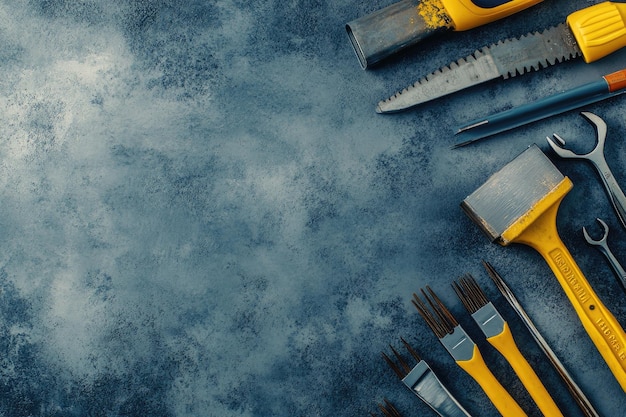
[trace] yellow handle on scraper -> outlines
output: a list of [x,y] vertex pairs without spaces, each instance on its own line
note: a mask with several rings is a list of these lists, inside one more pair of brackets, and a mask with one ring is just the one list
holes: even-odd
[[558,407],[537,375],[520,351],[515,342],[511,332],[507,323],[505,321],[503,331],[498,335],[487,338],[487,341],[499,351],[507,360],[521,381],[544,416],[551,417],[563,417]]
[[561,201],[573,186],[569,178],[565,177],[550,194],[540,201],[528,212],[509,227],[501,236],[502,242],[512,242],[528,245],[540,253],[549,265],[575,310],[584,328],[609,367],[622,389],[626,392],[626,334],[616,319],[600,300],[594,291],[560,238],[556,226],[557,212]]
[[506,1],[498,0],[423,0],[421,4],[426,5],[440,1],[451,20],[454,30],[459,31],[468,30],[492,22],[511,15],[541,2],[543,0],[510,0]]
[[566,20],[574,36],[583,55],[585,62],[590,63],[608,55],[626,46],[626,4],[610,2],[603,2],[570,14]]
[[528,417],[522,409],[495,377],[487,366],[476,345],[474,346],[473,357],[469,360],[455,362],[474,379],[480,386],[503,417]]

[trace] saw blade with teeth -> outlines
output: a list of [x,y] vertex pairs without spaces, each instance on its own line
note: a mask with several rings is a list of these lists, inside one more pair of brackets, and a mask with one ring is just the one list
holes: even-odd
[[581,52],[568,26],[564,23],[541,32],[530,33],[517,38],[504,40],[476,51],[472,54],[434,72],[419,80],[415,83],[385,100],[379,102],[376,111],[380,113],[390,113],[404,110],[422,103],[501,77],[505,79],[540,69],[581,56]]

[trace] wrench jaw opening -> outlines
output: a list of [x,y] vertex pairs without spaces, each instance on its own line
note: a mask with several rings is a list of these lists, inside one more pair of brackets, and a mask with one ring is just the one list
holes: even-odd
[[584,226],[582,229],[584,237],[587,242],[588,243],[595,246],[601,246],[605,244],[606,244],[607,238],[608,238],[609,228],[607,224],[602,220],[600,218],[596,218],[596,221],[601,224],[604,230],[604,232],[603,237],[598,240],[593,239],[589,234]]
[[607,241],[609,230],[609,228],[607,224],[599,218],[596,218],[597,222],[601,224],[604,229],[604,234],[602,238],[598,240],[591,238],[585,227],[582,228],[585,239],[589,244],[596,246],[601,253],[606,257],[623,291],[626,293],[626,272],[618,260],[609,247]]
[[596,137],[598,142],[595,148],[603,148],[605,140],[607,133],[607,125],[605,121],[601,118],[593,113],[584,111],[580,113],[582,117],[584,117],[589,123],[593,125],[596,131]]
[[595,127],[597,137],[596,144],[593,150],[586,154],[577,154],[565,148],[565,140],[556,134],[554,134],[554,139],[547,137],[548,143],[555,153],[562,158],[567,159],[581,159],[590,162],[595,168],[605,188],[611,203],[622,226],[626,229],[626,195],[622,190],[606,161],[604,153],[604,148],[607,131],[607,124],[598,116],[589,112],[581,112],[582,116]]
[[579,114],[584,118],[594,127],[596,134],[596,143],[594,149],[590,152],[586,154],[577,154],[570,150],[565,148],[567,141],[554,132],[553,137],[546,137],[548,143],[555,153],[562,158],[567,159],[586,159],[591,160],[599,157],[603,157],[605,140],[607,133],[607,125],[602,118],[590,112],[583,111]]
[[554,133],[552,138],[548,136],[546,138],[547,142],[555,153],[560,157],[566,159],[582,159],[582,157],[576,154],[570,150],[564,148],[566,144],[566,142],[562,137],[555,133]]

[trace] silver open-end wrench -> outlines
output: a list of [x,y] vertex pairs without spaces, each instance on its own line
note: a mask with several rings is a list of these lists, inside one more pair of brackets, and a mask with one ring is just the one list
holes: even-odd
[[582,155],[576,154],[570,150],[564,149],[565,144],[565,140],[556,134],[552,137],[558,142],[558,146],[550,137],[547,137],[547,141],[556,154],[562,158],[571,159],[581,159],[589,161],[594,165],[598,172],[606,189],[610,200],[623,227],[626,228],[626,197],[617,182],[606,161],[604,153],[604,147],[607,130],[607,124],[598,116],[589,112],[581,112],[581,115],[589,121],[596,128],[597,143],[594,149],[589,153]]
[[622,288],[626,293],[626,272],[608,246],[607,239],[609,231],[609,228],[607,224],[599,218],[596,218],[597,222],[603,226],[604,230],[604,236],[599,240],[595,240],[590,237],[585,227],[582,228],[585,239],[588,243],[597,247],[605,256],[608,260],[622,286]]

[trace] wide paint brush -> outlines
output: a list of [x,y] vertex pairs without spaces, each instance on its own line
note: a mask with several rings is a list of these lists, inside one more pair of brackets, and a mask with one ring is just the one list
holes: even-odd
[[397,360],[395,362],[387,355],[383,351],[382,356],[386,362],[407,387],[419,398],[432,408],[432,410],[442,417],[472,417],[460,404],[440,381],[437,376],[430,367],[406,341],[401,338],[403,344],[413,359],[417,362],[415,366],[411,367],[399,353],[390,344],[390,348]]
[[488,180],[461,203],[463,210],[492,240],[504,246],[513,243],[525,244],[533,248],[542,255],[552,270],[574,308],[586,331],[624,391],[626,391],[626,334],[616,319],[604,305],[594,291],[560,238],[556,226],[556,217],[560,203],[573,186],[571,180],[563,175],[536,145],[532,145]]

